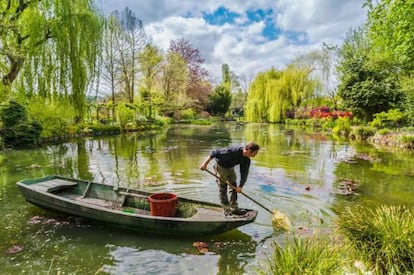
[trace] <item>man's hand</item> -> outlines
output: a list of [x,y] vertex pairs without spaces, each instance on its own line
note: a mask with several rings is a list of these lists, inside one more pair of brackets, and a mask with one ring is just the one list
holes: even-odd
[[236,191],[237,193],[241,193],[242,191],[242,187],[238,186],[237,188],[236,186]]
[[206,170],[208,165],[212,158],[210,157],[212,156],[208,156],[202,164],[201,163],[200,169],[202,170]]

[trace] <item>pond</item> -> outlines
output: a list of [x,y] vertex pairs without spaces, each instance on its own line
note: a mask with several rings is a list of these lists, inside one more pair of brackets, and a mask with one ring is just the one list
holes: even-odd
[[[4,274],[192,274],[254,274],[271,254],[273,244],[286,242],[288,234],[274,230],[271,223],[271,214],[246,197],[239,195],[239,206],[260,210],[255,222],[224,234],[200,237],[173,237],[144,234],[117,229],[74,217],[70,217],[41,209],[26,202],[15,185],[18,180],[54,174],[139,189],[151,192],[168,191],[184,197],[218,203],[218,189],[214,178],[198,167],[212,149],[232,144],[246,143],[251,140],[258,142],[262,147],[258,155],[253,159],[248,180],[243,190],[247,194],[270,209],[277,209],[288,216],[297,234],[309,234],[333,230],[339,212],[349,206],[360,205],[369,208],[384,204],[414,207],[414,163],[413,152],[380,149],[367,144],[332,140],[320,134],[310,133],[300,129],[286,129],[280,125],[259,124],[221,123],[208,126],[178,125],[152,133],[132,133],[111,137],[86,138],[60,144],[44,146],[34,149],[0,151],[0,266]],[[197,241],[205,243],[209,248],[201,252],[192,245]]]

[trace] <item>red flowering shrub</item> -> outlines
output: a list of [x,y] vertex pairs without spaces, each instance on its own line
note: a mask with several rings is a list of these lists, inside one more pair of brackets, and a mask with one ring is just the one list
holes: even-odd
[[335,110],[331,111],[329,107],[324,106],[320,106],[322,107],[319,107],[312,109],[310,113],[312,118],[326,118],[331,117],[335,119],[335,118],[342,117],[351,117],[352,115],[352,113],[348,111],[343,111]]

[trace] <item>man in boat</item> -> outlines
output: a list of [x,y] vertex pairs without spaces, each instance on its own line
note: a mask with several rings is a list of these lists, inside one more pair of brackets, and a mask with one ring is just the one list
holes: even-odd
[[[219,195],[220,201],[224,209],[225,215],[229,215],[233,214],[238,215],[243,215],[246,211],[238,208],[237,199],[237,193],[240,193],[247,179],[251,160],[250,158],[255,157],[261,147],[257,143],[253,141],[244,146],[231,145],[226,147],[212,150],[200,167],[201,170],[206,170],[209,163],[213,158],[216,160],[215,171],[219,174],[220,178],[227,181],[227,183],[220,180],[219,183]],[[240,172],[240,182],[237,186],[237,176],[234,167],[239,164]],[[230,187],[230,201],[227,194],[228,187]]]

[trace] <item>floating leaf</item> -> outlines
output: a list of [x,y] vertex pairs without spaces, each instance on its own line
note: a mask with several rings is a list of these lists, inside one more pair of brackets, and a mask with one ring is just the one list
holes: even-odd
[[207,243],[199,241],[197,241],[193,243],[193,247],[203,248],[208,247]]
[[208,246],[208,244],[204,242],[200,241],[197,241],[193,243],[193,247],[196,247],[199,252],[201,253],[205,253],[209,251]]
[[24,247],[19,245],[15,245],[11,247],[6,250],[6,253],[9,254],[14,254],[20,252],[24,249]]
[[204,254],[205,253],[209,252],[208,248],[198,248],[198,250],[199,252]]

